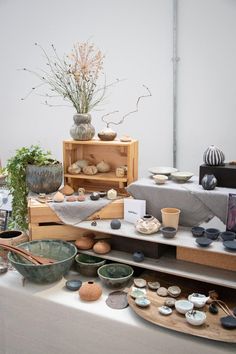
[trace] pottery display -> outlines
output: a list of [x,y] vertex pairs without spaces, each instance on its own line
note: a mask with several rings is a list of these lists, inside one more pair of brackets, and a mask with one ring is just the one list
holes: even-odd
[[113,221],[112,219],[110,223],[111,229],[120,229],[121,227],[121,221],[118,219],[113,219]]
[[94,235],[88,235],[86,236],[82,236],[77,240],[75,242],[76,247],[79,249],[86,250],[91,249],[94,245],[95,244]]
[[217,181],[216,177],[212,174],[205,174],[201,181],[201,184],[204,190],[211,190],[215,189],[216,185],[217,185]]
[[102,289],[100,285],[92,281],[88,281],[88,282],[83,283],[79,290],[79,295],[81,300],[86,301],[95,301],[99,299],[101,297],[102,293]]
[[147,214],[148,215],[144,215],[142,218],[138,219],[135,226],[137,231],[143,234],[152,234],[158,231],[161,225],[160,223],[154,216]]
[[67,289],[71,291],[75,291],[79,290],[82,285],[82,281],[81,280],[74,279],[66,281],[65,285]]
[[204,247],[208,247],[213,241],[213,240],[204,236],[202,237],[195,238],[197,239],[195,241],[199,246]]
[[96,165],[98,172],[103,173],[109,172],[111,169],[110,165],[106,162],[103,160]]
[[107,197],[109,200],[113,200],[117,198],[117,191],[113,189],[111,189],[107,191]]
[[62,194],[62,193],[58,191],[58,193],[57,191],[53,197],[53,202],[57,202],[58,203],[63,202],[65,197],[64,198],[64,194]]
[[93,175],[97,174],[98,171],[96,166],[92,165],[88,166],[85,166],[82,171],[84,171],[82,172],[86,175]]
[[154,178],[155,183],[161,185],[161,184],[165,184],[165,183],[168,179],[168,177],[166,175],[158,174],[157,175],[153,175],[153,180]]
[[167,316],[171,314],[172,313],[172,309],[170,307],[163,305],[165,306],[158,307],[158,309],[159,313],[165,316]]
[[212,240],[216,240],[220,234],[220,230],[219,230],[215,228],[207,228],[205,231],[205,236],[210,239]]
[[75,258],[75,266],[77,271],[82,275],[90,277],[96,277],[97,275],[97,271],[99,267],[105,264],[106,260],[105,260],[101,258],[85,254],[78,254]]
[[194,305],[193,304],[193,303],[187,300],[177,300],[175,303],[175,308],[179,313],[184,314],[188,312],[189,311],[193,310]]
[[176,235],[177,231],[177,229],[173,227],[161,227],[160,230],[164,237],[167,238],[171,239],[172,238]]
[[117,133],[116,132],[109,128],[105,128],[99,132],[98,135],[99,139],[103,141],[111,141],[115,139],[117,135]]
[[210,145],[206,150],[203,155],[203,160],[206,165],[214,166],[223,165],[224,163],[225,158],[224,154],[219,148],[214,145]]
[[180,209],[176,208],[162,208],[161,211],[162,219],[162,223],[163,227],[173,227],[177,230],[178,229],[180,212],[181,212]]
[[196,310],[192,310],[187,312],[186,311],[185,317],[188,323],[189,323],[194,326],[199,326],[206,322],[206,316],[205,312],[200,311]]
[[87,113],[88,114],[80,114],[78,113],[73,116],[74,123],[70,129],[70,133],[71,137],[75,140],[79,140],[83,141],[90,140],[94,137],[95,133],[95,130],[91,123],[91,115]]
[[74,189],[70,186],[68,185],[63,186],[62,189],[61,187],[59,191],[63,194],[67,196],[69,196],[73,194],[74,193]]
[[204,235],[205,229],[205,228],[197,226],[195,226],[191,228],[192,235],[195,237],[199,237]]
[[93,247],[93,251],[98,254],[105,254],[110,252],[111,248],[111,247],[110,243],[104,240],[100,240],[95,243]]
[[144,253],[141,251],[135,251],[132,255],[133,260],[136,262],[142,262],[144,259]]
[[92,192],[94,193],[91,193],[90,198],[91,200],[96,201],[99,199],[100,199],[100,194],[96,192]]
[[145,279],[141,278],[135,278],[134,281],[134,285],[139,288],[143,288],[146,287],[147,283],[147,281]]
[[151,304],[150,300],[145,297],[137,297],[135,300],[135,304],[139,306],[144,308],[150,306],[150,302]]
[[236,238],[236,234],[235,232],[227,231],[223,231],[225,232],[221,232],[220,235],[221,239],[224,241],[231,241],[235,239]]
[[208,297],[202,294],[198,293],[193,293],[188,296],[188,301],[192,302],[195,308],[200,308],[204,307],[208,300],[209,300],[209,295]]

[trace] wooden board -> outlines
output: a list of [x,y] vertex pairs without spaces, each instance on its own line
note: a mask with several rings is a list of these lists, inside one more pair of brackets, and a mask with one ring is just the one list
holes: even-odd
[[[157,295],[156,292],[147,289],[147,298],[151,301],[151,305],[146,308],[142,308],[136,305],[134,299],[130,295],[131,289],[130,287],[128,295],[128,301],[130,306],[137,315],[146,320],[159,326],[170,329],[175,331],[209,339],[217,341],[220,341],[232,343],[236,343],[236,330],[227,330],[223,328],[220,324],[220,318],[227,315],[220,309],[218,315],[212,315],[208,310],[208,304],[202,310],[206,311],[207,318],[206,322],[201,326],[193,326],[189,324],[186,320],[184,315],[180,314],[174,309],[170,316],[165,316],[161,315],[158,311],[158,307],[164,305],[165,298]],[[187,297],[181,296],[178,299]]]
[[176,258],[180,260],[186,261],[199,264],[210,266],[217,268],[229,270],[234,271],[236,271],[236,256],[235,252],[220,253],[208,252],[206,248],[206,250],[198,249],[191,249],[183,247],[178,246],[176,252]]

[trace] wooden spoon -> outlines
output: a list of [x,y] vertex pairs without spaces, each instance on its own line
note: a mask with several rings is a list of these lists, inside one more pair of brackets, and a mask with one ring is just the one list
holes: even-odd
[[29,252],[24,249],[13,246],[8,245],[1,243],[0,242],[0,247],[7,250],[20,255],[32,263],[36,265],[42,264],[44,265],[51,264],[56,262],[56,260],[40,256],[35,255],[30,252]]

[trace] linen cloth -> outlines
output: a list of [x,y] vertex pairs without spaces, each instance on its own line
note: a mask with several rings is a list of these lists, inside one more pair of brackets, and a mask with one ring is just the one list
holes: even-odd
[[156,185],[154,181],[151,177],[149,178],[143,178],[132,183],[125,189],[136,199],[142,199],[146,200],[146,212],[154,216],[161,221],[161,209],[167,207],[173,207],[181,209],[179,224],[183,226],[194,226],[209,221],[215,216],[219,218],[226,225],[229,193],[236,193],[236,189],[225,188],[217,187],[213,190],[209,191],[203,189],[201,185],[198,184],[198,178],[194,177],[186,183],[180,183],[170,180],[169,180],[163,185]]

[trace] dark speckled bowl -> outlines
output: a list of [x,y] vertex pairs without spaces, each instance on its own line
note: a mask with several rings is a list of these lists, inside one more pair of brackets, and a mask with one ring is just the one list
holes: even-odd
[[48,258],[54,259],[57,261],[55,263],[47,265],[35,265],[31,263],[19,255],[11,252],[8,253],[8,258],[11,263],[16,270],[27,279],[32,282],[41,284],[46,283],[52,283],[61,279],[63,275],[67,273],[71,266],[75,256],[77,252],[77,248],[73,244],[60,240],[38,240],[28,242],[18,245],[18,247],[22,248],[36,255],[42,256]]

